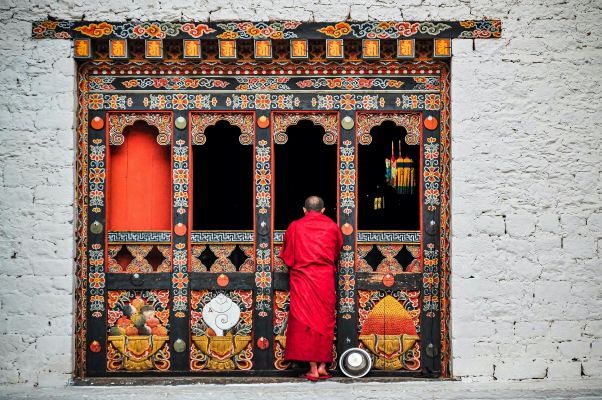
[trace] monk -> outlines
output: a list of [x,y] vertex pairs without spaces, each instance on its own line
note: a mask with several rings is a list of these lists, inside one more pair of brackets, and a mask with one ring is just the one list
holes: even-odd
[[336,299],[335,286],[336,262],[339,256],[343,241],[341,232],[337,224],[324,214],[324,202],[320,197],[312,196],[306,199],[303,209],[305,216],[291,223],[284,235],[283,244],[280,256],[289,268],[290,276],[290,302],[286,335],[285,360],[309,362],[310,368],[302,377],[312,381],[331,377],[326,370],[326,364],[333,361],[332,349],[334,337]]

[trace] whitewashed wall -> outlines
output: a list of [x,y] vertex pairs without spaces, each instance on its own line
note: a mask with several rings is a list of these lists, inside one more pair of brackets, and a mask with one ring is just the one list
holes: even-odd
[[453,374],[460,378],[489,380],[600,377],[602,373],[602,287],[600,254],[602,250],[601,152],[602,132],[602,3],[596,0],[569,1],[551,0],[454,0],[362,1],[358,0],[236,1],[173,1],[113,0],[98,1],[0,0],[0,89],[0,336],[0,384],[57,385],[68,383],[73,366],[74,149],[75,69],[68,40],[30,40],[31,22],[49,15],[62,19],[121,20],[128,18],[162,20],[274,19],[327,20],[355,19],[436,20],[495,18],[503,19],[503,40],[455,41],[452,73],[453,203],[452,284]]

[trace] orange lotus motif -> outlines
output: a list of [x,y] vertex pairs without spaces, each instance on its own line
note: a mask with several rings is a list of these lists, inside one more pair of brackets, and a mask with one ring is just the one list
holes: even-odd
[[212,370],[233,370],[236,366],[232,359],[247,347],[251,340],[251,336],[228,335],[226,336],[193,336],[192,340],[198,349],[205,355],[209,357],[207,364],[207,369]]
[[147,335],[140,335],[132,336],[120,335],[118,336],[108,336],[108,340],[124,357],[124,369],[134,371],[141,371],[148,370],[153,368],[153,361],[152,357],[160,350],[169,339],[169,336]]
[[420,339],[417,334],[415,326],[411,316],[401,303],[391,296],[387,295],[375,305],[375,306],[368,314],[362,328],[359,338],[363,345],[375,356],[374,367],[376,369],[398,370],[407,366],[404,363],[404,354],[414,347],[415,342]]

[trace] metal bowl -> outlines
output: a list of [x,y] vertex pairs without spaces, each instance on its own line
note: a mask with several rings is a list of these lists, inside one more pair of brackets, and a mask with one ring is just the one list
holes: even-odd
[[360,378],[366,375],[370,370],[372,366],[372,361],[370,355],[365,350],[358,348],[352,348],[345,351],[340,358],[340,367],[342,372],[347,376],[351,378]]

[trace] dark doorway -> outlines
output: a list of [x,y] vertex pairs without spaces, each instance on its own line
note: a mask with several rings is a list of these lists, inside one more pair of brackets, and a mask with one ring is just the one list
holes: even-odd
[[253,205],[253,145],[242,145],[239,141],[240,129],[223,120],[205,130],[206,142],[202,145],[193,145],[193,230],[253,230]]
[[[404,138],[406,134],[406,130],[387,120],[379,126],[373,128],[371,132],[372,142],[368,145],[358,145],[358,230],[420,230],[419,186],[420,182],[420,145],[406,145]],[[401,158],[402,164],[408,173],[413,174],[413,179],[408,179],[410,186],[393,186],[387,175],[386,159],[391,160],[393,155],[396,162]]]
[[303,217],[302,207],[306,198],[312,195],[316,195],[322,197],[325,203],[325,214],[337,222],[337,149],[336,144],[326,145],[323,140],[324,128],[305,119],[297,124],[289,127],[286,132],[288,139],[286,143],[281,145],[275,144],[274,156],[275,186],[274,226],[276,230],[285,230],[293,220]]

